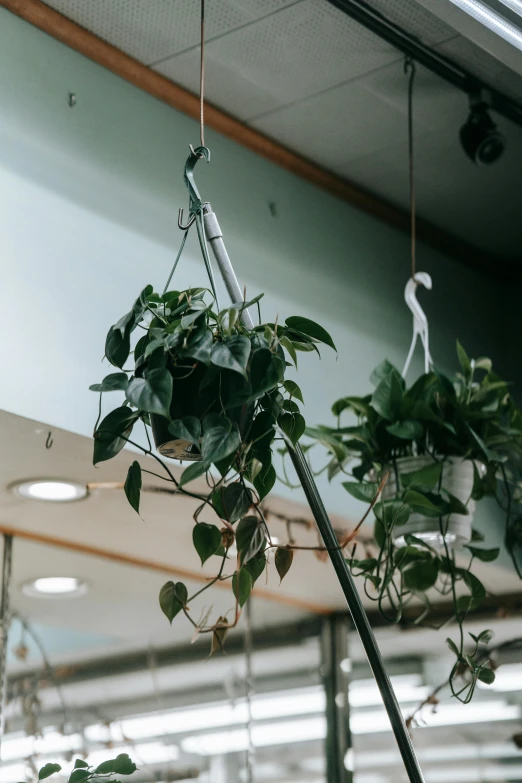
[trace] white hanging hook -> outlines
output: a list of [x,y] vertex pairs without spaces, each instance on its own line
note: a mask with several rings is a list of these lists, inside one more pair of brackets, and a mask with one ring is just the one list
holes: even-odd
[[429,339],[428,320],[416,297],[416,293],[417,285],[421,284],[430,291],[432,288],[432,281],[431,276],[427,273],[419,272],[415,274],[415,278],[410,278],[405,288],[405,301],[413,315],[413,336],[410,348],[402,374],[403,378],[405,378],[409,368],[413,355],[416,343],[419,336],[424,349],[425,361],[425,373],[429,372],[433,363],[429,350]]

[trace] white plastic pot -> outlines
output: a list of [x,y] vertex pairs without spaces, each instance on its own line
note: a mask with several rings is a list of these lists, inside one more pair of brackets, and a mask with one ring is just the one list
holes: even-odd
[[[441,488],[445,489],[462,502],[468,509],[468,515],[453,513],[442,518],[442,526],[445,532],[443,537],[439,518],[427,517],[417,513],[412,513],[407,523],[397,528],[395,541],[395,546],[404,546],[406,534],[411,534],[425,541],[435,548],[444,548],[444,538],[449,548],[457,548],[469,542],[472,534],[472,521],[476,503],[471,498],[474,480],[474,462],[457,457],[444,459],[442,471]],[[428,456],[399,458],[396,463],[399,475],[415,472],[434,463],[433,459]],[[397,493],[396,472],[392,469],[382,494],[384,500],[393,499]],[[482,466],[477,465],[480,471]]]

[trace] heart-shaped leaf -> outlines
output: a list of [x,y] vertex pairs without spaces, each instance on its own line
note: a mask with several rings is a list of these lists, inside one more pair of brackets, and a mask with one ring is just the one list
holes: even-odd
[[252,589],[252,579],[251,575],[246,567],[244,567],[235,572],[232,578],[232,589],[235,597],[238,602],[240,607],[243,607],[246,602],[247,601]]
[[202,565],[213,555],[217,552],[221,544],[221,534],[219,529],[214,525],[201,522],[195,525],[193,529],[193,544],[201,560]]
[[216,366],[239,373],[246,377],[246,369],[250,353],[251,347],[250,339],[245,335],[234,335],[223,342],[218,342],[214,344],[211,353],[211,363]]
[[160,607],[163,612],[171,623],[176,615],[181,611],[186,604],[188,597],[188,592],[186,586],[181,582],[176,583],[169,581],[160,589],[159,599]]
[[238,524],[236,532],[236,543],[241,565],[245,565],[265,547],[266,540],[264,527],[260,520],[255,516],[246,516]]
[[287,547],[278,547],[275,556],[275,565],[281,582],[288,572],[292,564],[294,554],[293,550]]
[[172,396],[172,377],[168,369],[158,369],[150,370],[144,378],[134,378],[129,384],[126,391],[126,396],[129,402],[140,410],[161,415],[169,418],[169,412]]
[[321,326],[308,318],[297,316],[291,316],[284,321],[290,328],[299,332],[318,341],[326,344],[336,351],[336,347],[329,333]]
[[105,392],[121,390],[126,390],[129,380],[127,375],[123,372],[120,373],[112,373],[105,377],[101,383],[92,385],[88,388],[92,391],[99,392]]
[[129,468],[124,487],[124,490],[129,503],[135,511],[139,514],[140,498],[142,483],[142,477],[140,464],[135,460]]
[[103,461],[109,460],[118,454],[124,447],[135,423],[139,417],[138,412],[134,411],[127,406],[122,406],[109,413],[103,420],[98,427],[94,435],[94,451],[93,462],[95,465]]

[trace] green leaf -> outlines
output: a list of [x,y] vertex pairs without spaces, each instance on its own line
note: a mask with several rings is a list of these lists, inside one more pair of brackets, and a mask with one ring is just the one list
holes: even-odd
[[454,642],[449,638],[446,638],[446,643],[451,651],[460,659],[460,655],[459,650]]
[[252,584],[254,584],[264,571],[266,566],[266,557],[264,553],[260,553],[249,560],[245,567],[251,575],[252,580]]
[[[393,374],[402,378],[397,370],[389,361],[385,359],[373,370],[370,376],[370,382],[376,387],[385,378]],[[404,389],[404,381],[402,381],[402,386]]]
[[337,351],[336,347],[329,333],[321,326],[308,318],[297,316],[290,316],[285,322],[287,326],[313,339],[326,344],[336,351]]
[[416,440],[422,437],[424,429],[420,422],[411,420],[406,420],[402,422],[397,422],[386,426],[386,430],[395,437],[405,440]]
[[420,559],[413,562],[403,571],[403,580],[406,587],[413,592],[424,592],[431,588],[436,583],[439,573],[438,561],[434,558],[428,559]]
[[476,432],[472,428],[468,423],[467,428],[470,434],[481,452],[485,458],[488,463],[494,461],[494,455],[488,448],[484,442]]
[[210,657],[218,652],[222,652],[224,648],[224,643],[229,630],[229,624],[227,619],[225,616],[221,616],[218,620],[212,634],[211,650]]
[[211,353],[213,345],[213,340],[212,333],[206,329],[194,342],[190,341],[186,348],[184,348],[179,351],[180,357],[184,358],[188,357],[200,362],[208,366],[211,360]]
[[201,560],[202,565],[213,555],[217,552],[221,544],[221,534],[219,529],[214,525],[201,522],[195,525],[193,529],[193,533],[192,537],[194,546]]
[[58,764],[54,763],[47,763],[39,770],[38,777],[38,781],[44,780],[54,774],[61,771],[62,767]]
[[458,569],[458,572],[467,586],[471,594],[471,602],[468,609],[473,609],[478,607],[482,603],[486,596],[486,591],[484,586],[476,576],[470,572],[464,569]]
[[422,492],[435,489],[439,484],[443,466],[442,463],[435,463],[413,472],[400,474],[400,482],[404,488],[408,488]]
[[171,624],[174,618],[182,609],[186,604],[188,597],[188,592],[186,586],[181,582],[175,583],[169,580],[161,589],[159,595],[159,601],[161,609]]
[[267,468],[260,471],[253,481],[254,486],[259,496],[260,500],[263,500],[271,491],[276,481],[277,476],[274,467],[270,464]]
[[472,371],[471,364],[470,360],[466,352],[458,339],[456,345],[459,362],[464,373],[466,377],[470,376]]
[[240,520],[237,527],[236,534],[236,543],[241,565],[244,566],[264,548],[266,542],[264,526],[256,516],[247,516]]
[[251,491],[238,481],[218,490],[215,494],[220,496],[221,517],[233,524],[246,515],[252,503]]
[[221,461],[230,454],[236,451],[242,441],[238,431],[229,420],[213,414],[205,417],[203,424],[204,432],[201,447],[201,451],[205,462],[209,463]]
[[125,494],[129,503],[135,511],[139,514],[140,498],[142,483],[141,465],[136,461],[134,461],[128,470],[128,472],[124,487]]
[[201,434],[201,421],[195,416],[186,416],[180,419],[177,419],[171,422],[168,427],[170,433],[179,439],[184,440],[199,446],[199,442]]
[[75,760],[74,769],[83,768],[89,768],[89,764],[85,761],[82,759],[79,759],[79,758]]
[[181,487],[201,476],[206,473],[209,468],[209,464],[205,461],[196,461],[194,462],[186,468],[184,470],[179,481]]
[[117,326],[113,326],[108,332],[105,345],[105,356],[111,364],[117,367],[122,368],[128,357],[130,352],[130,330],[126,329],[123,333]]
[[250,339],[245,335],[234,335],[222,343],[219,342],[214,345],[211,352],[211,363],[216,366],[239,373],[246,377],[246,368],[250,354],[251,346]]
[[151,341],[147,344],[144,354],[144,358],[147,359],[157,350],[160,349],[164,350],[165,344],[163,339],[159,338]]
[[297,398],[300,402],[304,403],[304,402],[301,390],[297,383],[292,380],[285,380],[283,384],[285,389],[291,396]]
[[394,421],[399,413],[402,401],[403,393],[402,377],[395,371],[390,373],[382,379],[372,395],[371,401],[371,405],[378,414],[389,421]]
[[240,607],[243,607],[247,600],[251,592],[253,584],[251,575],[246,567],[244,567],[234,573],[232,579],[232,589],[235,597],[238,602]]
[[126,391],[126,396],[129,402],[140,410],[161,415],[169,418],[173,387],[171,373],[166,369],[155,369],[148,371],[145,378],[134,378],[129,384]]
[[104,762],[99,765],[98,766],[95,771],[98,774],[112,774],[129,775],[134,773],[138,769],[127,754],[119,754],[115,759]]
[[371,503],[374,499],[377,492],[378,486],[374,483],[344,482],[341,484],[347,492],[355,498],[366,503]]
[[124,447],[135,423],[139,417],[139,413],[126,406],[122,406],[110,412],[102,421],[98,427],[94,435],[94,452],[93,461],[94,465],[112,458],[118,454]]
[[126,373],[123,372],[119,373],[112,373],[105,377],[101,383],[92,385],[88,388],[92,391],[99,392],[106,392],[126,389],[129,381]]
[[293,550],[287,547],[278,547],[275,556],[275,566],[281,582],[289,570],[292,564],[294,554]]
[[251,398],[254,399],[261,397],[264,393],[271,390],[276,387],[283,377],[285,368],[283,360],[276,354],[272,353],[268,348],[261,348],[254,351],[252,355],[250,369],[250,379],[252,391]]
[[286,336],[282,336],[279,341],[281,345],[286,349],[296,368],[297,368],[297,354],[294,345],[290,339]]
[[482,682],[486,684],[490,685],[494,682],[496,677],[495,672],[488,668],[480,668],[478,672],[478,679]]
[[284,433],[289,439],[295,445],[306,429],[306,425],[304,417],[299,413],[289,413],[285,412],[278,418],[278,423]]
[[199,318],[211,308],[211,305],[198,308],[194,311],[182,317],[180,326],[181,325],[182,330],[186,330],[193,325],[198,318]]
[[430,517],[440,517],[446,513],[447,507],[441,498],[431,495],[429,496],[414,490],[407,490],[404,496],[404,502],[410,506],[413,511]]
[[355,397],[344,397],[336,401],[332,406],[332,412],[334,416],[339,416],[347,408],[353,411],[358,416],[368,417],[370,410],[370,401],[371,397]]
[[82,783],[87,780],[91,777],[92,773],[89,769],[75,769],[70,775],[69,780],[68,778],[68,783]]

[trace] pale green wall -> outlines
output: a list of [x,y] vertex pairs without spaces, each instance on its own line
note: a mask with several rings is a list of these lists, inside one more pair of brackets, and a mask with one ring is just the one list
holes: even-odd
[[[0,132],[2,292],[4,334],[0,349],[4,378],[0,391],[0,408],[88,435],[92,432],[96,401],[86,387],[104,376],[101,360],[106,330],[127,308],[145,283],[163,284],[180,237],[176,224],[178,206],[188,204],[181,173],[190,143],[198,144],[197,123],[162,104],[0,8],[0,103],[4,117]],[[198,164],[197,175],[203,197],[213,201],[238,275],[252,294],[265,290],[264,318],[303,313],[326,325],[339,345],[339,359],[324,349],[321,363],[304,355],[299,373],[310,424],[328,420],[331,401],[346,393],[365,393],[370,370],[385,356],[402,367],[411,336],[411,318],[401,298],[409,271],[409,238],[208,130],[207,143],[212,151],[211,165]],[[434,290],[421,296],[431,323],[432,352],[438,363],[453,364],[454,339],[458,335],[471,352],[498,354],[503,329],[500,285],[421,244],[418,251],[419,267],[433,274]],[[205,277],[193,244],[179,266],[179,285],[199,284]],[[329,508],[357,515],[361,508],[337,488],[325,497]],[[69,91],[78,96],[73,110],[66,104]],[[271,216],[267,203],[276,203],[277,217]]]

